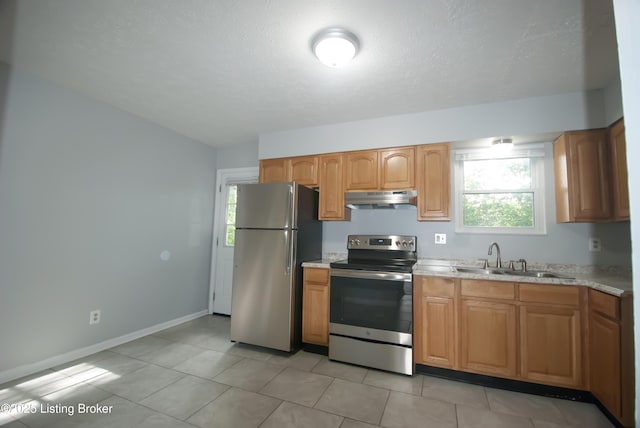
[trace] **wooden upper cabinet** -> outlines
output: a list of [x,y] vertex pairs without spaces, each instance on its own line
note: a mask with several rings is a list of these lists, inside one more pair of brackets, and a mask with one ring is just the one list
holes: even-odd
[[345,174],[344,191],[373,190],[378,190],[378,150],[368,150],[364,151],[345,152]]
[[288,171],[289,175],[287,181],[294,181],[300,184],[312,187],[318,186],[318,156],[305,156],[301,157],[288,158]]
[[260,183],[281,182],[285,182],[294,181],[300,184],[312,187],[318,186],[318,156],[300,156],[302,157],[282,158],[268,159],[260,160],[260,170],[259,179]]
[[605,222],[610,220],[611,214],[609,152],[606,138],[607,134],[605,129],[567,132],[560,136],[554,144],[554,157],[556,200],[556,217],[558,222]]
[[380,189],[392,190],[403,189],[413,189],[415,186],[414,170],[415,160],[415,151],[414,147],[405,147],[401,148],[394,148],[379,150],[378,155],[379,159]]
[[419,146],[416,149],[416,186],[418,194],[417,211],[418,209],[418,220],[445,221],[451,220],[450,157],[450,148],[448,143],[434,144]]
[[399,147],[386,149],[345,152],[345,191],[366,191],[411,189],[415,188],[415,147]]
[[350,216],[351,210],[345,207],[345,203],[343,181],[343,167],[345,154],[336,154],[321,155],[319,158],[319,211],[318,216],[320,220],[350,220]]
[[275,159],[268,159],[260,160],[259,165],[259,182],[262,183],[283,182],[287,181],[288,171],[288,165],[287,158],[277,158]]
[[613,219],[618,221],[629,220],[629,203],[628,180],[628,175],[626,153],[626,143],[624,122],[621,118],[609,128],[608,136],[611,153],[613,208]]

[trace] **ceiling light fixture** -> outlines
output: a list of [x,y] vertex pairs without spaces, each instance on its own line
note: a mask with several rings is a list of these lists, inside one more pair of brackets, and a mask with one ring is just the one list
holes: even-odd
[[509,138],[502,138],[498,139],[497,139],[492,142],[491,148],[494,149],[502,151],[508,151],[513,149],[513,140]]
[[325,65],[336,68],[345,65],[355,57],[358,51],[359,45],[358,38],[352,33],[344,29],[338,28],[329,28],[322,31],[315,36],[312,41],[312,49],[317,58]]

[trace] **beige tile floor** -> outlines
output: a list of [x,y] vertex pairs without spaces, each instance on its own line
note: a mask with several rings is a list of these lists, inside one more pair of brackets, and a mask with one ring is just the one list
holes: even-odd
[[408,377],[329,361],[326,357],[302,351],[292,355],[234,343],[229,340],[230,319],[222,316],[205,316],[195,320],[67,364],[0,386],[0,404],[12,404],[13,412],[0,412],[0,425],[11,427],[118,427],[264,427],[321,427],[362,428],[374,426],[393,427],[511,428],[608,427],[613,426],[594,405],[511,392],[419,375]]

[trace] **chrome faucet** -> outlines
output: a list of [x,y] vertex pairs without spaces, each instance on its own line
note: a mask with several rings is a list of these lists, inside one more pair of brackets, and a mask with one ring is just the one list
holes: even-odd
[[488,255],[492,255],[492,250],[494,245],[497,251],[496,268],[502,268],[502,262],[501,257],[500,248],[497,242],[492,242],[489,247],[488,251]]

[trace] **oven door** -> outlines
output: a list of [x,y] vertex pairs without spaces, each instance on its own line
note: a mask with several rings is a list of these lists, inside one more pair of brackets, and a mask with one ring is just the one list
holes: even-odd
[[412,275],[408,273],[399,273],[341,269],[331,269],[330,294],[330,334],[396,344],[407,346],[412,346],[413,313],[412,309]]

